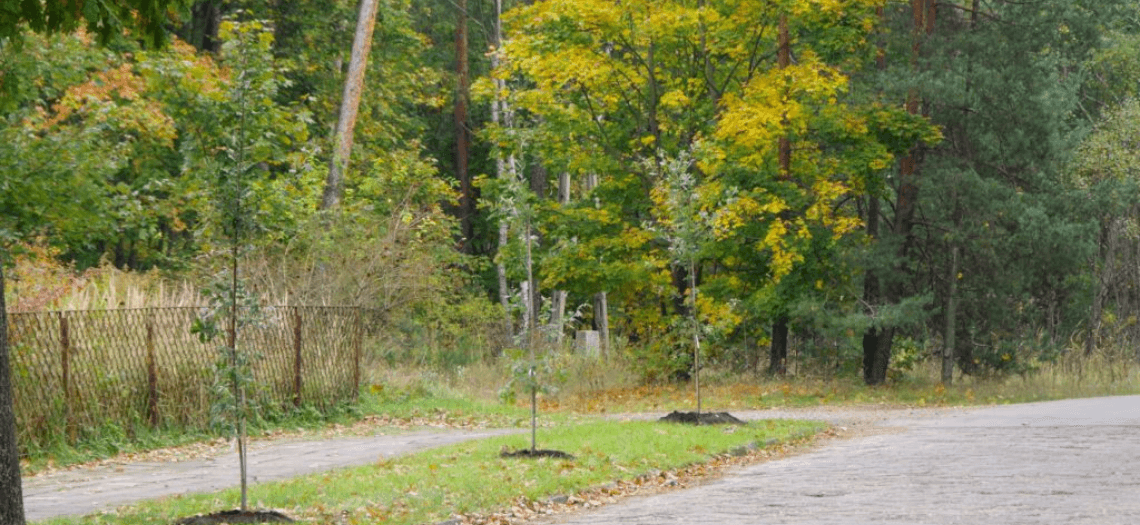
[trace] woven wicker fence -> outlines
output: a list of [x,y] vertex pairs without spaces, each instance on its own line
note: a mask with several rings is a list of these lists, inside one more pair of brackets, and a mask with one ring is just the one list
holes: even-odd
[[[218,342],[203,343],[189,329],[199,313],[198,307],[15,313],[8,314],[13,390],[19,442],[27,444],[63,438],[74,442],[86,429],[114,423],[128,432],[139,425],[169,425],[203,429],[209,422],[214,364],[219,357]],[[361,350],[367,310],[348,307],[277,307],[264,309],[263,323],[241,329],[238,346],[254,354],[255,399],[264,406],[323,408],[356,398],[360,382]]]

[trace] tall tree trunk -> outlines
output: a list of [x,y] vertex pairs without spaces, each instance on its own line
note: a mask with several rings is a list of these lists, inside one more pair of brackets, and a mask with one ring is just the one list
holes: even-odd
[[[778,40],[777,61],[779,69],[783,70],[790,65],[790,47],[787,15],[781,14],[779,19],[778,32]],[[780,177],[785,180],[791,179],[791,144],[788,132],[786,132],[779,137],[778,150]],[[787,123],[787,116],[786,111],[782,116],[782,125],[786,127]],[[783,88],[784,96],[787,97],[789,90],[786,84]]]
[[[958,240],[951,236],[950,259],[950,266],[948,274],[948,284],[945,309],[945,322],[944,343],[941,366],[941,381],[943,385],[948,386],[952,385],[955,357],[957,327],[958,282],[960,247]],[[954,229],[958,230],[961,225],[961,214],[957,190],[958,184],[952,184],[951,198],[954,211],[953,216]],[[972,33],[977,27],[978,14],[980,7],[980,0],[972,0],[969,21],[969,29]],[[971,84],[973,80],[973,61],[967,61],[965,85],[966,99],[970,99]],[[968,119],[963,119],[963,135],[969,136]]]
[[22,494],[22,482],[20,473],[19,452],[16,436],[13,389],[9,356],[8,331],[8,323],[4,298],[5,283],[3,269],[3,262],[0,262],[0,525],[24,525],[25,518]]
[[[563,326],[568,295],[567,291],[563,290],[552,291],[550,329],[557,342],[561,343],[563,339]],[[567,206],[570,202],[570,173],[564,171],[559,174],[558,185],[558,193],[557,197],[560,205]]]
[[[788,316],[781,314],[773,322],[768,371],[770,375],[784,375],[786,371],[788,340]],[[790,64],[790,43],[787,18],[786,14],[781,14],[778,22],[777,55],[777,64],[780,70],[787,68]],[[778,151],[779,173],[781,180],[789,180],[791,176],[791,143],[789,134],[786,130],[778,139]],[[782,125],[787,126],[787,114],[782,115]],[[784,97],[788,96],[788,85],[783,86]]]
[[[601,350],[603,355],[608,356],[610,345],[610,338],[608,318],[608,296],[607,291],[600,291],[595,294],[594,299],[594,310],[595,328],[599,331]],[[591,192],[597,187],[599,182],[597,174],[592,173],[587,175],[584,188],[587,193]],[[600,208],[600,203],[595,199],[595,206]]]
[[376,15],[378,8],[378,0],[360,0],[358,16],[348,74],[345,81],[336,129],[333,138],[334,145],[325,187],[320,207],[321,211],[335,209],[343,199],[344,185],[344,175],[350,159],[354,135],[354,130],[364,83],[368,55],[370,50]]
[[[872,317],[872,325],[865,331],[862,339],[864,380],[868,384],[879,384],[885,380],[891,345],[893,341],[894,328],[879,325],[876,309],[884,302],[883,288],[878,268],[869,268],[865,274],[864,283],[863,300],[870,310],[868,314]],[[868,197],[866,228],[868,236],[876,243],[880,238],[880,200],[873,195]]]
[[1099,247],[1099,260],[1093,262],[1093,294],[1089,320],[1089,332],[1085,343],[1084,356],[1089,356],[1095,351],[1099,338],[1103,315],[1103,307],[1107,293],[1108,284],[1113,281],[1112,270],[1116,256],[1115,228],[1114,219],[1108,218],[1101,221],[1101,227]]
[[[514,325],[510,309],[510,288],[506,273],[505,265],[501,262],[496,263],[496,270],[499,288],[499,297],[501,306],[505,315],[504,322],[505,333],[509,338],[513,338],[514,334]],[[500,220],[499,226],[498,249],[503,249],[507,244],[509,240],[509,223],[505,220]]]
[[956,312],[959,247],[955,244],[951,249],[951,255],[948,292],[946,302],[944,346],[942,356],[941,381],[943,385],[948,386],[952,385],[956,326]]
[[468,19],[467,0],[457,0],[457,8],[458,14],[456,34],[456,64],[457,82],[454,112],[454,122],[456,138],[455,175],[460,184],[460,195],[459,212],[462,240],[461,247],[463,252],[471,253],[473,248],[475,203],[472,180],[469,170],[469,160],[471,140],[468,124],[469,74],[468,41]]
[[606,291],[596,292],[594,299],[595,320],[597,329],[599,333],[601,352],[603,356],[608,356],[610,347],[610,332],[608,320],[608,294]]
[[[909,252],[916,213],[919,188],[918,181],[918,167],[921,162],[922,151],[916,146],[908,155],[900,160],[893,234],[900,242],[896,260],[904,261]],[[864,382],[869,385],[881,384],[885,382],[892,350],[894,328],[873,326],[867,330],[863,337],[864,363]],[[933,31],[935,18],[935,0],[911,0],[913,19],[911,64],[914,71],[918,70],[922,44]],[[900,278],[905,273],[905,269],[900,262],[894,269],[895,279],[885,287],[885,301],[889,304],[900,304],[906,291]],[[912,89],[908,94],[905,105],[907,111],[912,114],[919,114],[921,110],[921,99],[917,90]],[[878,287],[877,279],[872,278]]]
[[[514,324],[512,314],[510,310],[510,285],[507,278],[505,264],[500,260],[496,265],[499,288],[499,298],[504,311],[504,319],[507,335],[513,339],[514,335]],[[491,120],[495,125],[510,126],[507,104],[503,97],[506,90],[505,81],[496,77],[493,81],[496,95],[491,104]],[[495,13],[491,60],[492,69],[497,68],[499,63],[499,55],[502,45],[502,28],[501,24],[502,0],[495,0]],[[499,178],[508,177],[517,177],[515,160],[513,156],[506,158],[500,152],[496,152],[496,171]],[[509,218],[500,218],[499,227],[499,239],[498,250],[504,249],[509,241]]]
[[784,375],[786,372],[789,331],[788,322],[790,321],[786,315],[780,315],[773,323],[771,340],[770,345],[768,374],[773,375]]
[[190,13],[190,19],[177,32],[181,38],[196,49],[212,53],[220,52],[221,43],[218,37],[218,31],[221,21],[220,0],[203,0],[193,4]]
[[[542,297],[534,270],[533,245],[538,238],[538,231],[533,224],[528,213],[523,229],[525,248],[525,266],[527,274],[526,307],[528,311],[527,316],[529,320],[527,327],[528,332],[534,334],[538,328]],[[530,169],[528,175],[529,189],[538,199],[545,195],[547,170],[539,164],[535,163]]]

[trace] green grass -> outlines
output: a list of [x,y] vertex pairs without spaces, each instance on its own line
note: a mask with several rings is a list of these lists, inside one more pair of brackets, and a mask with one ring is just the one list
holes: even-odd
[[[521,501],[540,501],[555,495],[566,495],[656,471],[666,471],[709,460],[732,449],[754,443],[763,445],[792,440],[812,434],[824,427],[821,423],[796,421],[758,421],[742,427],[676,425],[667,423],[602,421],[577,424],[539,430],[538,448],[561,450],[575,455],[575,460],[500,458],[501,448],[528,448],[530,434],[500,437],[454,445],[370,465],[310,475],[286,481],[253,485],[250,492],[251,507],[279,510],[312,524],[359,523],[412,524],[441,522],[459,514],[485,514],[509,508]],[[48,520],[45,524],[166,524],[178,518],[233,508],[239,499],[236,489],[217,493],[172,497],[122,509],[114,515],[95,515],[82,518]]]

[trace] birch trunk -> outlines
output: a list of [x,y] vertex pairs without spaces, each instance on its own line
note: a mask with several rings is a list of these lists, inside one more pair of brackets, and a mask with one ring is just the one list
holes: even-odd
[[353,135],[363,88],[368,55],[370,50],[378,4],[378,0],[361,0],[348,73],[346,77],[334,140],[334,147],[320,209],[329,210],[336,208],[343,198],[344,184],[344,174],[349,163],[353,142]]
[[[610,345],[610,338],[608,320],[608,302],[607,291],[600,291],[595,294],[594,301],[594,308],[595,326],[599,333],[601,352],[603,356],[608,356]],[[589,174],[586,180],[585,191],[589,192],[596,188],[598,184],[598,174]],[[595,200],[595,206],[600,208],[600,203]]]
[[[505,317],[504,321],[508,337],[514,338],[514,325],[510,308],[510,287],[507,277],[504,263],[500,261],[496,263],[498,279],[500,302],[503,308]],[[491,120],[496,125],[504,125],[506,104],[502,97],[506,87],[503,79],[495,78],[494,83],[496,94],[491,106]],[[494,33],[492,41],[491,66],[493,70],[498,68],[502,37],[501,24],[502,0],[495,0],[495,9]],[[498,250],[502,250],[507,244],[509,240],[509,220],[500,217],[499,228]],[[496,169],[499,179],[507,175],[509,165],[513,167],[513,159],[505,159],[501,153],[496,153]]]
[[[552,291],[550,329],[554,336],[556,342],[561,343],[563,340],[563,326],[568,293],[563,290]],[[570,202],[570,175],[567,171],[559,174],[558,197],[559,204],[566,207]]]

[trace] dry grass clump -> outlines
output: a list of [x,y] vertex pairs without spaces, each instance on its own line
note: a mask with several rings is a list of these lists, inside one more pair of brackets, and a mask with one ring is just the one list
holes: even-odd
[[80,271],[58,261],[52,249],[27,245],[16,255],[13,267],[5,273],[7,288],[6,302],[10,312],[31,312],[49,310],[102,310],[122,308],[167,307],[195,306],[204,303],[197,287],[188,281],[171,280],[157,272],[142,273],[120,270],[108,264]]

